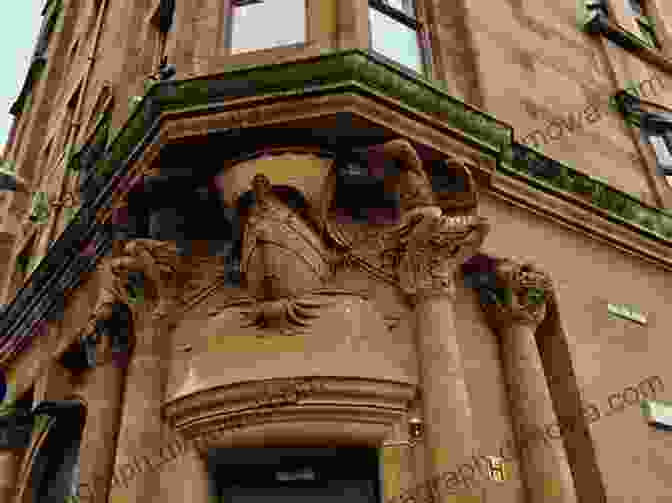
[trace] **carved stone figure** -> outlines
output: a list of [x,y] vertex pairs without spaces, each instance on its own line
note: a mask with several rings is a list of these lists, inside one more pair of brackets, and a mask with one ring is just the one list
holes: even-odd
[[90,333],[94,332],[96,321],[109,320],[114,311],[114,304],[122,303],[132,307],[133,303],[126,288],[130,273],[135,272],[143,273],[154,290],[157,303],[152,316],[159,317],[165,316],[177,297],[177,269],[176,264],[178,259],[177,250],[174,243],[140,239],[128,242],[123,246],[122,255],[104,259],[99,269],[103,275],[100,295],[90,317],[86,332]]
[[394,190],[398,191],[400,203],[401,217],[399,223],[379,226],[341,224],[327,212],[327,228],[333,240],[343,246],[349,264],[356,263],[376,275],[399,285],[407,294],[414,296],[435,293],[451,293],[454,271],[481,246],[489,227],[485,219],[476,215],[477,197],[475,187],[468,168],[455,159],[445,163],[450,175],[457,176],[466,181],[463,192],[455,192],[455,204],[451,203],[449,195],[435,193],[430,179],[423,167],[421,160],[412,145],[407,140],[399,139],[371,148],[371,163],[380,162],[380,157],[398,162],[398,172],[392,175]]
[[329,252],[313,229],[291,208],[274,193],[268,179],[263,175],[255,175],[252,184],[255,201],[244,216],[241,270],[245,275],[245,283],[251,295],[260,299],[267,300],[291,297],[321,287],[330,273]]
[[313,310],[322,306],[323,302],[300,297],[304,294],[322,289],[331,272],[331,255],[317,232],[299,214],[277,195],[266,176],[258,173],[251,182],[255,200],[243,213],[243,238],[241,268],[248,291],[260,304],[245,313],[249,324],[262,327],[281,326],[288,323],[295,326],[308,326],[308,321],[316,316]]

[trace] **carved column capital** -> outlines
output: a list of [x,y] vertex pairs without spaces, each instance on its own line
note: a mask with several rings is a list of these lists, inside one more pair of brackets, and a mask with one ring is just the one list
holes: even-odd
[[453,216],[443,215],[439,206],[432,206],[417,209],[407,215],[406,221],[397,232],[400,237],[402,253],[398,271],[401,286],[405,293],[416,301],[431,296],[444,296],[454,297],[455,293],[454,279],[456,270],[467,260],[478,252],[490,228],[485,218],[473,215]]
[[113,313],[113,306],[120,303],[126,305],[133,311],[137,309],[138,299],[134,299],[127,288],[130,281],[130,274],[136,272],[142,273],[144,278],[149,282],[156,303],[152,312],[153,318],[161,318],[167,314],[170,306],[177,300],[177,265],[180,258],[175,244],[171,242],[164,242],[145,239],[139,239],[126,242],[123,246],[120,255],[103,258],[97,269],[102,276],[101,283],[101,291],[97,302],[91,314],[87,328],[87,333],[92,333],[95,329],[96,322],[110,319]]
[[547,312],[547,300],[553,288],[551,278],[531,262],[518,262],[510,259],[498,260],[494,268],[495,287],[489,290],[494,295],[481,297],[481,305],[489,320],[495,327],[502,328],[517,324],[537,326],[544,320]]
[[148,239],[136,239],[127,242],[123,248],[123,256],[112,266],[123,275],[129,272],[142,272],[144,277],[149,283],[154,295],[155,304],[152,313],[153,319],[160,319],[165,317],[178,300],[178,271],[181,260],[176,244],[172,242],[167,242]]

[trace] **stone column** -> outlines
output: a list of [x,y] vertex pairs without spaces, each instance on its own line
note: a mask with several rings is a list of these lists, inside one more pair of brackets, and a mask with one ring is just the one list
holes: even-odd
[[482,305],[490,323],[500,333],[504,368],[520,455],[520,462],[530,503],[576,503],[576,495],[573,479],[562,442],[544,439],[543,433],[546,426],[558,423],[535,338],[535,332],[546,315],[546,300],[552,287],[550,279],[531,264],[519,264],[509,260],[501,260],[495,265],[496,291],[490,302],[485,301]]
[[410,219],[411,224],[406,251],[401,260],[399,274],[402,287],[414,305],[415,327],[419,354],[424,418],[424,442],[427,474],[434,494],[442,502],[450,500],[440,481],[443,474],[471,457],[475,451],[471,405],[467,389],[455,324],[454,306],[455,288],[454,280],[457,269],[479,249],[489,229],[483,218],[475,216],[451,217],[443,215],[438,207],[427,207],[416,212]]
[[19,464],[18,452],[12,449],[2,449],[0,452],[0,503],[11,503],[13,500],[18,476]]
[[144,293],[139,303],[134,305],[133,321],[135,332],[135,343],[126,373],[121,419],[115,455],[115,469],[110,498],[120,497],[119,501],[137,502],[154,500],[160,489],[159,474],[160,450],[164,443],[164,437],[161,407],[164,397],[168,341],[167,332],[170,321],[167,316],[174,298],[174,289],[169,288],[175,276],[176,250],[174,244],[142,239],[128,242],[124,247],[123,256],[114,260],[113,270],[122,277],[132,271],[141,271],[144,276]]
[[90,495],[89,503],[106,502],[114,466],[115,437],[119,427],[124,376],[125,369],[112,360],[112,353],[108,337],[102,337],[98,344],[97,357],[97,366],[84,374],[81,392],[88,402],[86,423],[83,434],[80,455],[80,464],[81,498],[86,503],[85,498]]
[[120,501],[136,502],[149,500],[156,496],[158,488],[157,471],[163,439],[161,412],[161,405],[163,400],[165,363],[161,341],[163,332],[159,323],[143,328],[137,335],[137,344],[128,366],[121,423],[117,443],[115,467],[115,475],[117,482],[113,484],[110,492],[112,496],[125,496]]

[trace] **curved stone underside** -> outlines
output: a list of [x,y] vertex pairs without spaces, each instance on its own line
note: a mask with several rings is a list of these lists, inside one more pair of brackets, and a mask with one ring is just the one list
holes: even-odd
[[164,405],[165,415],[172,426],[186,438],[207,437],[202,447],[222,447],[284,444],[288,442],[306,444],[328,440],[342,444],[377,445],[408,410],[408,403],[416,396],[416,387],[407,383],[366,379],[310,376],[249,382],[212,389],[168,402]]

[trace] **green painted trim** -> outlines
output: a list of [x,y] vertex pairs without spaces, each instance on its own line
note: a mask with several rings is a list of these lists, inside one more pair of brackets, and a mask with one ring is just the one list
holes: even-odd
[[359,50],[350,50],[330,53],[306,60],[272,65],[245,66],[208,78],[197,78],[176,83],[174,93],[169,97],[155,97],[156,101],[163,105],[178,103],[182,106],[204,105],[208,103],[208,93],[213,82],[227,80],[239,80],[253,82],[257,96],[305,89],[307,82],[318,82],[309,88],[313,90],[325,85],[353,81],[364,85],[391,98],[395,98],[408,107],[437,117],[454,128],[469,134],[498,151],[503,151],[512,141],[512,127],[485,113],[452,97],[437,85],[421,77],[412,77],[390,64],[376,60],[374,56]]
[[31,256],[28,263],[26,271],[28,275],[32,274],[41,262],[43,258],[43,256]]
[[[385,96],[395,98],[408,108],[435,116],[455,129],[464,133],[466,139],[476,140],[479,147],[502,154],[511,143],[513,135],[512,127],[452,97],[437,86],[421,79],[408,76],[398,69],[375,60],[372,56],[360,50],[348,50],[329,53],[303,61],[240,67],[224,74],[156,85],[133,107],[130,117],[110,142],[111,160],[119,161],[128,156],[134,145],[142,139],[149,125],[144,123],[144,114],[138,113],[142,108],[144,99],[151,97],[162,111],[208,104],[211,86],[222,80],[241,80],[254,82],[256,96],[285,92],[311,92],[323,85],[356,82],[360,87],[364,86]],[[163,87],[168,86],[172,91],[169,96],[160,96]],[[306,87],[306,82],[318,82],[317,86]]]
[[133,114],[138,106],[143,100],[143,96],[131,96],[129,99],[129,115],[133,115]]
[[545,192],[557,195],[561,193],[570,194],[580,198],[605,212],[605,217],[613,222],[621,224],[626,223],[637,228],[643,234],[672,244],[672,214],[666,211],[646,205],[629,194],[620,191],[593,177],[589,176],[569,167],[565,163],[552,159],[526,147],[528,151],[533,151],[528,156],[528,160],[534,161],[533,156],[539,156],[550,160],[560,168],[560,175],[553,178],[547,178],[529,170],[527,162],[521,160],[510,163],[500,163],[499,169],[503,172],[525,180],[531,185]]
[[643,48],[654,49],[658,49],[655,45],[644,38],[640,36],[625,30],[623,33],[632,43],[639,47]]
[[655,420],[660,417],[661,409],[669,409],[663,412],[670,413],[670,418],[664,418],[669,421],[672,420],[672,401],[658,400],[643,400],[640,405],[644,416],[648,424],[649,423],[654,423],[661,424],[672,427],[672,423],[662,422]]
[[16,174],[16,168],[14,160],[4,159],[0,161],[0,172],[7,174],[14,175]]
[[49,217],[50,207],[47,192],[39,191],[33,194],[32,199],[32,206],[29,219],[39,225],[47,224]]
[[128,298],[129,303],[134,305],[142,303],[144,300],[145,295],[144,288],[140,287],[136,287],[134,288],[130,288]]
[[149,78],[144,80],[143,84],[144,92],[145,95],[151,92],[153,87],[159,83],[156,79],[151,79]]
[[66,225],[68,224],[74,219],[78,212],[80,208],[77,206],[73,206],[71,207],[67,207],[63,209],[63,215]]
[[[145,114],[141,113],[145,99],[151,98],[161,112],[171,110],[206,111],[213,104],[209,94],[219,81],[232,81],[239,87],[247,82],[254,86],[254,96],[299,96],[310,93],[342,92],[348,90],[376,97],[392,98],[399,102],[402,109],[409,113],[421,112],[437,118],[462,135],[461,140],[475,146],[485,155],[496,158],[499,171],[526,181],[537,188],[555,195],[566,193],[579,195],[584,202],[588,196],[592,204],[606,212],[602,216],[616,223],[631,225],[647,236],[669,242],[672,237],[672,217],[656,209],[644,205],[631,196],[610,187],[604,182],[589,177],[557,161],[561,167],[561,175],[551,181],[532,174],[519,162],[514,161],[511,149],[513,134],[512,127],[481,111],[450,96],[438,85],[419,77],[411,77],[392,65],[378,61],[372,55],[360,50],[331,51],[309,59],[278,64],[241,65],[221,74],[152,85],[143,97],[132,97],[129,118],[118,131],[110,127],[108,134],[110,159],[97,161],[96,170],[101,174],[111,174],[117,162],[125,159],[142,139],[150,125],[145,122]],[[538,150],[527,147],[535,155],[547,157]]]
[[608,313],[630,321],[633,321],[643,325],[647,325],[647,319],[645,315],[636,310],[634,306],[632,306],[625,304],[616,304],[608,303],[607,307],[608,309]]
[[545,300],[546,296],[546,292],[544,290],[537,288],[529,288],[527,292],[528,301],[534,305],[538,305],[542,304]]
[[590,33],[594,30],[593,25],[595,21],[601,13],[600,4],[604,5],[603,2],[596,0],[577,0],[577,11],[576,22],[577,28],[581,31]]

